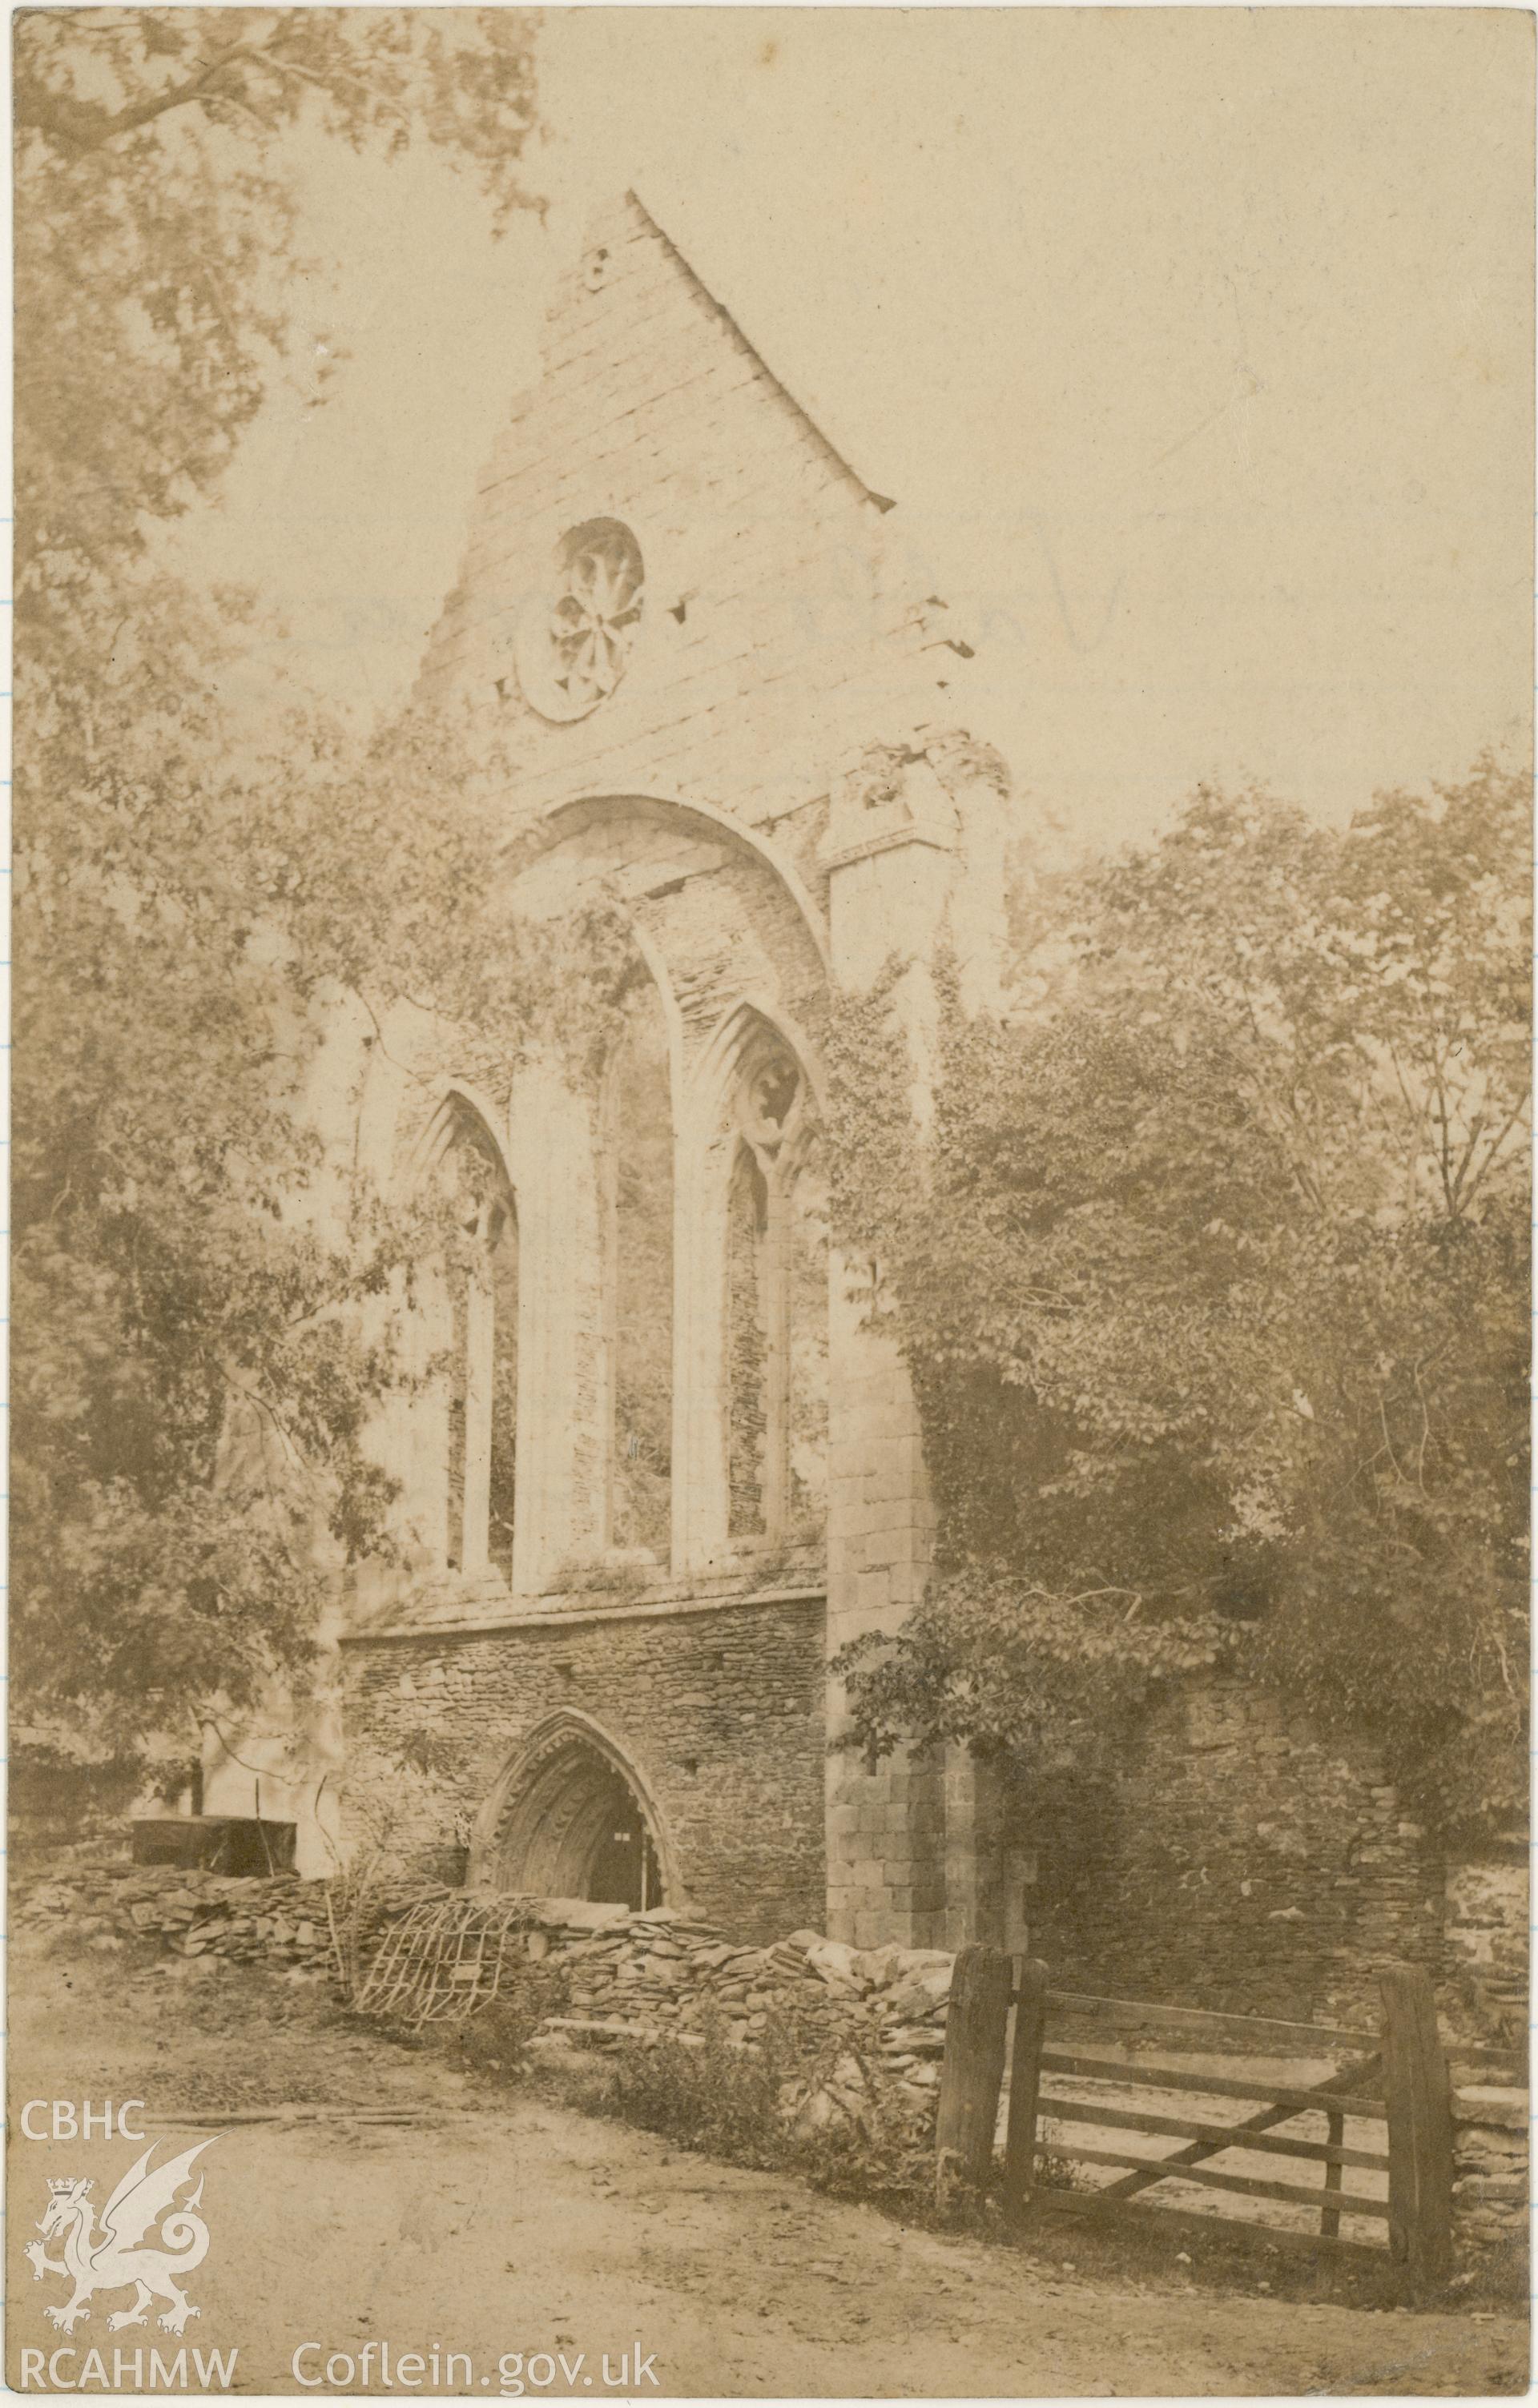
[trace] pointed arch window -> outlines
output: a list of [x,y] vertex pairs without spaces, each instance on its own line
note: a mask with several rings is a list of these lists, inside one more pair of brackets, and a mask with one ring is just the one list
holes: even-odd
[[454,1111],[449,1140],[437,1169],[439,1199],[443,1208],[441,1352],[444,1429],[442,1455],[443,1557],[450,1568],[475,1574],[495,1566],[510,1581],[516,1486],[518,1293],[518,1226],[513,1195],[494,1140],[467,1108]]
[[604,1112],[607,1179],[607,1236],[604,1283],[609,1439],[606,1537],[609,1545],[668,1559],[670,1545],[672,1473],[674,1132],[668,1035],[660,996],[651,978],[642,976],[629,989],[607,1072]]
[[787,1047],[768,1028],[742,1063],[736,1086],[733,1154],[727,1194],[724,1326],[727,1516],[727,1538],[751,1544],[820,1540],[826,1517],[827,1310],[826,1182],[822,1173],[820,1131],[800,1068]]

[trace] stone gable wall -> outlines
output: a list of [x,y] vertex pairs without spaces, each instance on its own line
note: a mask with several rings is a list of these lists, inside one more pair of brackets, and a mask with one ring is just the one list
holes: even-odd
[[[898,947],[916,964],[898,998],[923,1082],[932,1012],[926,964],[954,943],[970,998],[986,1000],[1002,950],[1004,804],[989,767],[934,732],[966,725],[968,665],[948,639],[943,604],[901,580],[884,509],[823,438],[640,205],[626,197],[599,217],[553,299],[540,380],[516,402],[480,484],[462,576],[430,644],[423,687],[505,733],[517,777],[508,799],[509,872],[527,900],[568,898],[600,873],[623,895],[676,1006],[677,1253],[672,1576],[693,1594],[735,1555],[721,1440],[726,1269],[712,1217],[722,1128],[705,1128],[695,1085],[733,1010],[750,1000],[788,1030],[814,1028],[828,952],[834,984],[859,991]],[[822,1646],[898,1625],[924,1593],[934,1528],[915,1401],[888,1331],[861,1325],[838,1262],[829,1275],[827,1541],[824,1612],[718,1602],[709,1613],[630,1613],[354,1644],[349,1732],[368,1748],[437,1727],[463,1746],[465,1809],[477,1808],[525,1734],[562,1706],[589,1713],[642,1773],[667,1823],[694,1909],[748,1932],[811,1925],[858,1944],[957,1942],[1014,1922],[1020,1896],[1009,1852],[980,1845],[989,1809],[970,1758],[866,1770],[825,1750],[842,1707],[824,1691]],[[1283,1722],[1265,1699],[1216,1684],[1156,1714],[1122,1771],[1115,1825],[1094,1876],[1026,1892],[1033,1942],[1067,1985],[1313,2018],[1354,2012],[1387,1957],[1440,1963],[1443,1870],[1370,1759]],[[527,1359],[546,1368],[521,1408],[519,1595],[525,1604],[603,1556],[608,1433],[597,1241],[601,1176],[590,1100],[533,1091],[508,1109],[528,1294]],[[634,533],[646,563],[646,614],[623,683],[586,717],[558,724],[529,707],[518,681],[513,636],[565,534],[594,518],[616,518]],[[777,868],[704,810],[756,832]],[[560,804],[565,810],[537,841],[530,824]],[[810,928],[787,867],[812,896]]]
[[[942,638],[921,593],[899,582],[888,562],[882,509],[798,408],[643,209],[626,197],[594,222],[582,256],[562,278],[549,314],[541,380],[518,399],[481,482],[464,569],[430,644],[422,691],[463,695],[478,713],[500,714],[520,768],[513,806],[518,817],[579,794],[647,793],[709,800],[755,824],[803,812],[863,744],[955,716],[964,663]],[[636,652],[621,688],[584,720],[553,725],[524,703],[512,660],[514,624],[565,532],[600,515],[620,519],[640,541],[646,568],[646,610]]]
[[[968,654],[939,599],[907,576],[883,503],[841,460],[644,209],[628,196],[599,215],[550,307],[540,380],[515,403],[478,491],[462,576],[429,646],[422,690],[503,735],[517,775],[508,796],[509,872],[525,901],[569,899],[593,874],[609,874],[666,974],[678,1014],[682,1218],[695,1217],[679,1258],[673,1573],[693,1581],[722,1556],[717,1436],[722,1268],[705,1209],[714,1158],[692,1125],[691,1082],[735,1008],[751,999],[787,1031],[814,1029],[826,971],[846,987],[868,983],[894,947],[927,959],[955,896],[949,938],[970,976],[1001,903],[987,842],[999,802],[941,788],[924,748],[967,723]],[[603,1412],[592,1375],[599,1296],[584,1270],[592,1146],[574,1112],[556,1174],[547,1111],[524,1161],[515,1097],[512,1149],[525,1268],[554,1369],[521,1416],[539,1462],[520,1463],[521,1540],[513,1586],[525,1598],[547,1590],[596,1549]],[[895,1350],[849,1328],[835,1302],[828,1345],[827,1639],[899,1622],[922,1586],[931,1522],[913,1405]],[[930,1939],[946,1924],[940,1793],[927,1773],[821,1761],[829,1718],[818,1686],[816,1783],[829,1785],[828,1885],[796,1915],[860,1939]],[[598,518],[621,521],[641,548],[646,612],[622,684],[587,716],[559,723],[530,706],[517,673],[517,637],[569,531]],[[770,1923],[781,1878],[772,1855],[745,1894]],[[589,1710],[607,1723],[629,1711],[603,1668]],[[724,815],[772,849],[771,870],[708,815]],[[970,1828],[965,1813],[943,1841],[959,1856]],[[759,1703],[745,1669],[738,1711]],[[798,878],[809,898],[811,929],[792,892]],[[532,825],[563,806],[539,842]]]

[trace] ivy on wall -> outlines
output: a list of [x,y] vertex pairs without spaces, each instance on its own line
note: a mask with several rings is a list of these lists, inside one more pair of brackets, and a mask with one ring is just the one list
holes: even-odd
[[966,1016],[942,967],[931,1126],[915,1137],[893,972],[877,994],[836,1005],[831,1040],[837,1231],[853,1262],[877,1257],[920,1410],[940,1523],[929,1595],[894,1641],[863,1640],[843,1654],[857,1743],[874,1757],[902,1741],[958,1739],[1039,1765],[1058,1750],[1082,1764],[1161,1681],[1221,1658],[1279,1686],[1329,1726],[1373,1733],[1416,1805],[1449,1833],[1474,1834],[1519,1818],[1525,1791],[1526,1460],[1527,797],[1522,781],[1484,760],[1459,788],[1383,798],[1341,832],[1258,795],[1196,795],[1159,843],[1087,873],[1065,891],[1042,953],[1071,971],[1035,982],[1022,962],[1015,1014]]

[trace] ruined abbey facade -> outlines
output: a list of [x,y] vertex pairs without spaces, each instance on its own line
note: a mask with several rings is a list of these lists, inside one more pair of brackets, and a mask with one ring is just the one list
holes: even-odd
[[[902,1621],[924,1581],[930,1523],[915,1412],[896,1352],[829,1246],[821,1029],[832,990],[868,987],[894,952],[914,965],[898,996],[918,1031],[936,949],[947,942],[978,992],[997,976],[1003,808],[998,781],[956,734],[965,656],[941,600],[904,586],[888,555],[889,504],[826,439],[642,206],[627,195],[591,232],[549,312],[542,380],[518,401],[480,482],[465,564],[424,659],[422,695],[501,738],[517,771],[485,870],[514,915],[559,915],[599,895],[626,917],[637,960],[595,1068],[532,1047],[503,1092],[488,1091],[465,1050],[403,1009],[381,1043],[340,1004],[317,1073],[387,1191],[436,1182],[469,1239],[469,1270],[424,1268],[412,1304],[419,1380],[384,1414],[380,1451],[400,1485],[401,1561],[349,1587],[323,1823],[366,1763],[390,1764],[424,1732],[450,1742],[451,1787],[408,1835],[418,1855],[505,1887],[692,1907],[759,1932],[815,1925],[863,1941],[945,1928],[948,1850],[970,1861],[969,1799],[937,1773],[869,1775],[829,1753],[828,1656],[854,1633]],[[264,1806],[300,1821],[300,1860],[319,1864],[309,1799],[272,1777]],[[210,1767],[209,1807],[240,1788]]]
[[[967,730],[970,652],[942,599],[905,581],[885,498],[826,437],[639,200],[627,195],[594,227],[551,307],[541,380],[517,402],[480,482],[464,570],[427,649],[423,693],[503,736],[518,772],[484,869],[515,912],[557,914],[599,893],[624,910],[638,963],[592,1070],[534,1048],[501,1093],[406,1011],[382,1044],[341,1006],[326,1048],[333,1084],[353,1096],[359,1141],[386,1186],[437,1182],[467,1236],[468,1269],[424,1271],[413,1303],[421,1378],[388,1411],[380,1445],[400,1485],[401,1561],[353,1583],[338,1621],[337,1705],[317,1741],[323,1781],[266,1781],[264,1812],[294,1814],[309,1870],[347,1841],[358,1767],[398,1764],[426,1734],[449,1773],[408,1807],[404,1841],[421,1864],[496,1887],[689,1909],[751,1937],[811,1926],[858,1943],[1033,1937],[1086,1986],[1165,1988],[1309,2011],[1345,1997],[1367,1955],[1434,1955],[1446,1919],[1442,1872],[1372,1769],[1225,1695],[1173,1702],[1130,1777],[1120,1870],[1090,1899],[1055,1895],[1050,1930],[1036,1923],[1032,1836],[996,1828],[970,1757],[869,1770],[832,1748],[841,1706],[826,1666],[852,1636],[900,1625],[923,1591],[932,1526],[915,1403],[889,1328],[867,1309],[871,1267],[841,1261],[828,1240],[826,1087],[818,1041],[831,995],[866,992],[897,955],[920,1117],[934,965],[945,951],[973,1001],[997,995],[1004,945],[1006,782]],[[250,1813],[237,1766],[211,1764],[207,1803]]]
[[[946,1912],[943,1784],[867,1777],[827,1756],[826,1655],[856,1631],[903,1619],[924,1577],[929,1522],[915,1414],[894,1349],[870,1329],[829,1246],[817,1030],[830,986],[869,984],[894,950],[927,963],[944,932],[976,955],[1000,910],[999,793],[960,769],[944,606],[900,588],[887,561],[887,502],[832,448],[642,207],[628,197],[592,234],[550,311],[543,380],[519,402],[482,480],[467,564],[428,651],[424,689],[458,709],[500,714],[519,772],[496,876],[516,910],[561,909],[600,884],[629,914],[644,971],[618,1007],[609,1059],[591,1081],[533,1063],[501,1096],[446,1082],[424,1160],[471,1147],[496,1171],[485,1215],[486,1275],[470,1297],[464,1398],[418,1410],[401,1460],[438,1563],[361,1612],[348,1645],[348,1725],[376,1744],[426,1714],[463,1734],[471,1879],[556,1893],[673,1899],[760,1929],[815,1924],[860,1940],[936,1933]],[[497,1403],[510,1404],[512,1465],[502,1464]]]

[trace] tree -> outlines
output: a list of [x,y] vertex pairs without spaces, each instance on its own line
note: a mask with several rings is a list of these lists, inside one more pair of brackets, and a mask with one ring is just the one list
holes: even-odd
[[535,118],[531,19],[517,11],[111,10],[25,14],[17,24],[14,68],[17,163],[17,582],[27,631],[21,664],[32,740],[49,725],[48,707],[134,687],[134,703],[164,712],[195,658],[210,675],[219,658],[206,614],[188,624],[189,598],[146,576],[157,525],[208,501],[291,347],[290,299],[302,268],[283,140],[294,127],[318,124],[336,141],[395,154],[424,139],[467,163],[487,189],[499,226],[527,200],[515,167]]
[[895,1649],[864,1642],[851,1657],[858,1739],[878,1753],[903,1733],[1038,1753],[1098,1728],[1184,1665],[1224,1658],[1281,1684],[1326,1721],[1375,1731],[1407,1788],[1449,1829],[1473,1829],[1517,1813],[1524,1790],[1527,998],[1526,796],[1523,781],[1485,761],[1459,789],[1384,797],[1340,835],[1259,796],[1197,795],[1161,842],[1088,873],[1071,897],[1075,971],[1043,1009],[1003,1022],[950,1011],[921,1210],[898,1205],[873,1240],[887,1251],[941,1511],[938,1578]]
[[[16,31],[18,381],[18,837],[14,1663],[23,1715],[129,1773],[147,1751],[189,1752],[189,1718],[250,1703],[277,1670],[302,1671],[313,1647],[317,1602],[335,1559],[382,1546],[388,1493],[365,1443],[369,1415],[396,1371],[361,1309],[410,1263],[423,1233],[365,1194],[324,1237],[306,1201],[319,1161],[302,1088],[327,990],[414,972],[445,1010],[467,1000],[458,963],[425,963],[428,933],[493,910],[472,854],[477,809],[496,767],[418,719],[360,763],[316,713],[274,701],[268,758],[241,754],[220,680],[251,632],[250,597],[196,592],[167,571],[159,532],[208,502],[291,345],[296,220],[285,170],[285,136],[308,122],[358,150],[438,143],[481,178],[499,219],[526,203],[515,165],[535,119],[531,19],[512,11],[100,10],[23,16]],[[543,954],[502,943],[487,1043],[511,1045],[522,977]],[[431,749],[437,805],[422,805],[421,760]]]

